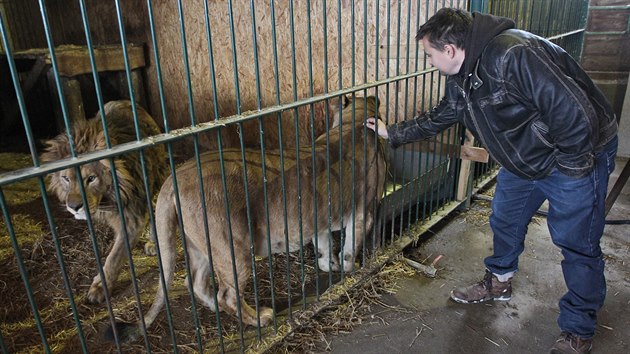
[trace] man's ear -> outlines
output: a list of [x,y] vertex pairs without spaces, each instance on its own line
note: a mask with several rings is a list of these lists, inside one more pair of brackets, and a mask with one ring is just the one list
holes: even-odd
[[456,51],[456,47],[452,44],[447,44],[446,46],[445,44],[445,49],[446,53],[450,59],[453,59],[455,57]]

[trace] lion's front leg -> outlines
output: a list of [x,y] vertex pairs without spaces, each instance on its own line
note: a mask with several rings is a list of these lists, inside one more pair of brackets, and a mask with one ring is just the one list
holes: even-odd
[[[328,230],[320,231],[317,236],[318,262],[319,269],[326,272],[335,271],[339,271],[340,269],[339,262],[337,258],[333,253],[331,246],[330,234]],[[315,244],[315,239],[313,241]]]
[[[115,232],[114,241],[112,248],[107,258],[103,267],[103,271],[108,290],[110,294],[120,272],[126,254],[125,247],[125,236],[121,225],[118,223],[111,225]],[[100,273],[95,276],[88,292],[87,299],[89,303],[101,303],[105,301],[106,294]],[[137,242],[141,230],[138,226],[138,223],[131,220],[127,220],[127,225],[130,249],[131,251]]]
[[[150,237],[149,235],[149,240],[145,242],[144,247],[144,251],[145,255],[150,256],[156,256],[157,254],[156,238],[155,233],[151,231],[150,233],[149,231]],[[145,223],[146,225],[146,220]]]
[[342,260],[344,272],[352,271],[355,264],[355,259],[358,254],[363,242],[364,234],[370,231],[373,220],[369,213],[365,218],[365,230],[364,228],[363,223],[364,218],[362,214],[357,213],[353,221],[350,217],[345,227],[345,240],[339,254],[339,259]]

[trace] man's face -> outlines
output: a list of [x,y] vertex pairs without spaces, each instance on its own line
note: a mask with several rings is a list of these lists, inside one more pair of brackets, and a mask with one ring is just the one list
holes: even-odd
[[423,37],[422,41],[425,53],[431,65],[439,70],[443,75],[453,75],[458,73],[463,62],[464,56],[464,51],[455,47],[454,45],[447,45],[441,51],[431,45],[427,37]]

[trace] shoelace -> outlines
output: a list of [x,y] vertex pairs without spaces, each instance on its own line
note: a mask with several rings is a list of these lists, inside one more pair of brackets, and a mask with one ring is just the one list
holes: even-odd
[[558,342],[567,341],[572,349],[577,350],[577,349],[582,343],[580,342],[582,342],[581,338],[578,337],[568,332],[561,332],[560,338],[556,341]]
[[566,341],[571,341],[571,337],[572,337],[571,333],[566,332],[562,332],[557,340],[557,342]]
[[492,288],[492,278],[493,274],[490,272],[486,270],[486,273],[483,280],[479,283],[487,290],[490,291]]

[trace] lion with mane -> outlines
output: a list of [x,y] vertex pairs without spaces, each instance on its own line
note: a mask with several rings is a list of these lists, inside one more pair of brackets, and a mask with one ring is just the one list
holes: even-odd
[[[131,248],[136,244],[147,224],[149,207],[152,195],[146,196],[139,151],[117,156],[113,158],[118,185],[120,200],[124,214],[124,225],[121,219],[117,205],[115,186],[113,182],[110,160],[104,159],[51,173],[48,177],[48,190],[57,196],[67,209],[76,219],[85,220],[88,209],[92,220],[108,225],[114,231],[114,241],[103,268],[107,286],[110,294],[122,266],[125,254],[124,239],[127,234]],[[107,131],[112,146],[129,142],[136,141],[136,132],[131,102],[125,100],[106,102],[104,109]],[[99,112],[93,119],[76,122],[72,128],[72,133],[76,154],[82,154],[105,149],[107,146],[101,118],[103,113]],[[150,194],[157,192],[165,178],[168,171],[165,167],[166,153],[162,144],[143,151],[148,179],[147,183]],[[68,137],[64,132],[46,142],[47,148],[40,158],[44,162],[51,162],[71,157],[71,151]],[[150,115],[136,104],[139,131],[141,138],[159,134],[159,129]],[[96,274],[87,295],[88,303],[102,303],[106,295],[100,275]],[[146,254],[155,254],[154,244],[150,240],[145,247]],[[88,205],[84,207],[79,180],[82,179],[86,198]],[[80,169],[80,177],[76,172]]]

